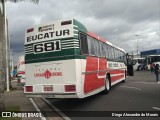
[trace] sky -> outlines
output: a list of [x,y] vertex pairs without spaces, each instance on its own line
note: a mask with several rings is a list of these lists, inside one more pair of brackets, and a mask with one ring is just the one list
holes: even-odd
[[92,32],[98,35],[112,43],[122,48],[127,52],[137,51],[137,40],[138,42],[138,50],[142,51],[154,49],[160,49],[160,0],[40,0],[38,5],[28,2],[20,2],[18,3],[6,2],[6,12],[8,20],[9,33],[10,37],[11,49],[13,49],[13,53],[14,63],[16,63],[19,56],[24,55],[24,48],[25,30],[33,26],[52,21],[56,20],[60,20],[71,19],[73,18],[79,21],[86,26],[87,30]]

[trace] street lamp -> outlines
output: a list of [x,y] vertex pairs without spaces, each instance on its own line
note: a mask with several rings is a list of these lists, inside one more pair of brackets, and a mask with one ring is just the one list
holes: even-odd
[[6,18],[7,20],[6,15],[6,13],[5,0],[3,2],[4,6],[3,4],[4,8],[3,7],[4,12],[3,10],[4,18],[5,19],[4,22],[5,26],[4,24],[5,28],[5,32],[4,30],[5,34],[5,43],[6,41],[5,46],[6,52],[5,50],[6,62],[6,81],[7,87],[6,91],[10,91],[9,86],[9,54],[8,56],[9,50],[9,41],[7,35],[8,37],[8,33],[7,30],[8,32],[7,22]]
[[13,49],[10,49],[10,74],[12,79],[13,75],[13,71],[14,67],[13,62]]
[[133,35],[137,37],[137,56],[138,54],[138,36],[140,35]]
[[9,58],[10,62],[9,60],[10,65],[9,63],[10,70],[10,74],[12,78],[13,76],[13,49],[11,49],[11,36],[13,36],[12,33],[9,37]]
[[11,48],[11,37],[14,35],[11,35],[13,34],[9,35],[9,51]]
[[10,82],[9,82],[11,74],[10,71],[11,73],[10,69],[11,65],[11,53],[10,44],[10,40],[11,36],[14,36],[12,34],[8,36],[8,40],[6,40],[6,83],[7,87],[6,85],[7,89],[6,91],[10,91],[9,86]]

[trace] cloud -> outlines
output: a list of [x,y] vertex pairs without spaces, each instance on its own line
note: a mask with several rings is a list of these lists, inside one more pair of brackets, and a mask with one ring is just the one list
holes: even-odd
[[15,50],[15,54],[19,54],[19,53],[23,54],[24,48],[24,40],[25,30],[30,27],[39,24],[51,21],[57,20],[61,20],[73,18],[77,19],[87,27],[88,31],[91,31],[113,43],[123,48],[128,52],[135,51],[137,43],[136,37],[134,35],[139,34],[139,41],[138,39],[139,46],[140,51],[156,48],[160,48],[160,4],[159,0],[139,0],[137,1],[129,0],[73,0],[40,0],[38,5],[30,3],[25,2],[15,3],[7,2],[6,6],[7,10],[7,16],[9,23],[9,33],[13,35],[11,39],[11,48]]

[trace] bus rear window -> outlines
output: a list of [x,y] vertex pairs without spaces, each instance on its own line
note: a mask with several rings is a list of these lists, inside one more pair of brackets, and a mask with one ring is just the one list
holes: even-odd
[[84,54],[88,54],[88,49],[87,36],[84,34],[80,33],[80,37],[81,45],[81,52]]
[[72,21],[70,19],[69,21],[65,21],[61,22],[61,25],[67,25],[72,24]]

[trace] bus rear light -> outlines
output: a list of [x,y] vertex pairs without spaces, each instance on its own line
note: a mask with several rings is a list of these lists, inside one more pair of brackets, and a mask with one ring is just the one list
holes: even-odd
[[72,24],[72,21],[70,20],[66,21],[62,21],[61,23],[61,26],[64,25]]
[[27,29],[27,33],[35,31],[34,30],[34,28],[29,28],[31,29]]
[[33,92],[33,86],[25,86],[25,91],[28,92]]
[[76,86],[74,85],[65,85],[65,92],[75,92],[76,90]]

